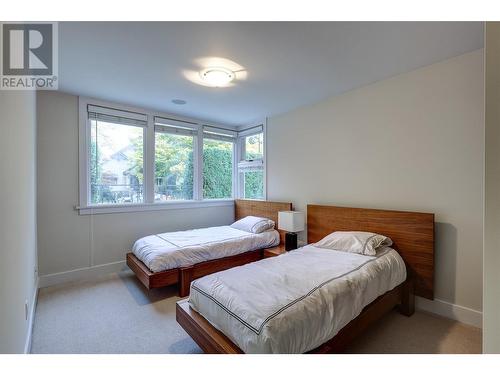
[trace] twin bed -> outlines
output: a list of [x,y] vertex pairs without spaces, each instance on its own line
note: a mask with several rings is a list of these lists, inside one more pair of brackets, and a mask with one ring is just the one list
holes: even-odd
[[[193,282],[189,300],[178,301],[176,314],[178,322],[206,353],[324,353],[341,352],[368,327],[396,306],[406,316],[414,313],[414,294],[433,299],[434,237],[434,214],[309,205],[308,210],[308,238],[310,245],[283,255],[211,275]],[[313,246],[328,234],[338,231],[357,231],[379,233],[392,239],[392,247],[382,246],[372,255],[361,255]]]
[[[133,252],[142,258],[142,262],[133,254],[127,254],[133,266],[142,266],[146,271],[135,272],[147,287],[168,283],[180,282],[180,295],[189,295],[189,299],[177,302],[176,317],[178,322],[206,353],[327,353],[343,351],[349,343],[387,312],[397,306],[402,314],[411,315],[414,310],[414,294],[433,299],[434,241],[434,214],[310,205],[307,209],[308,237],[309,245],[276,257],[262,259],[262,249],[277,244],[284,235],[270,230],[255,236],[219,227],[195,231],[162,234],[138,241]],[[277,211],[292,209],[290,203],[236,201],[236,219],[250,215],[268,218],[277,222]],[[332,239],[344,231],[371,232],[367,239],[359,241],[351,232],[347,234],[361,244],[362,251],[339,250],[338,245],[344,238],[330,247]],[[376,250],[366,246],[378,238],[393,239],[387,243],[380,241]],[[161,280],[158,275],[175,275]],[[164,256],[158,257],[159,248]],[[147,279],[140,272],[148,273]],[[383,236],[371,236],[374,232]]]
[[[227,226],[220,226],[186,231],[164,233],[148,236],[140,239],[134,244],[133,251],[127,254],[126,259],[128,265],[147,289],[162,287],[177,284],[180,297],[189,295],[191,281],[206,275],[259,260],[263,258],[263,250],[280,244],[284,237],[284,232],[277,230],[270,230],[259,233],[252,233]],[[237,221],[249,216],[261,217],[277,222],[278,211],[288,211],[292,209],[292,203],[246,200],[235,200],[235,217]]]

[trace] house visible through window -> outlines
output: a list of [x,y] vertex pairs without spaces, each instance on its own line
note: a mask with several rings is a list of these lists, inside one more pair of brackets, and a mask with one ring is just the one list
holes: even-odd
[[120,117],[97,112],[89,112],[90,128],[89,160],[90,204],[115,204],[140,203],[144,201],[144,129],[145,123],[137,120]]

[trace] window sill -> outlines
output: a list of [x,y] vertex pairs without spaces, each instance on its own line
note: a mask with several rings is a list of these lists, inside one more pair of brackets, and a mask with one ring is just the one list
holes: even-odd
[[83,207],[75,207],[75,209],[79,211],[79,215],[107,214],[112,213],[139,212],[149,211],[172,210],[211,207],[230,206],[234,206],[234,199],[215,199],[213,200],[189,201],[175,201],[162,203],[144,204],[128,204],[106,205]]

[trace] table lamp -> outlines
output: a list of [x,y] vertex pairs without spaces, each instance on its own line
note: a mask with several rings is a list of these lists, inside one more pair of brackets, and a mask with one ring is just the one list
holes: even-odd
[[285,250],[287,251],[297,249],[297,232],[303,231],[305,227],[305,218],[303,212],[293,211],[279,211],[278,214],[278,229],[286,231],[285,238]]

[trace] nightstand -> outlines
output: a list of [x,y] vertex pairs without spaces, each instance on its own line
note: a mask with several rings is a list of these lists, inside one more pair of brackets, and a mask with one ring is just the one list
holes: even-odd
[[274,257],[282,254],[286,253],[285,247],[284,243],[281,244],[275,247],[264,249],[264,258]]

